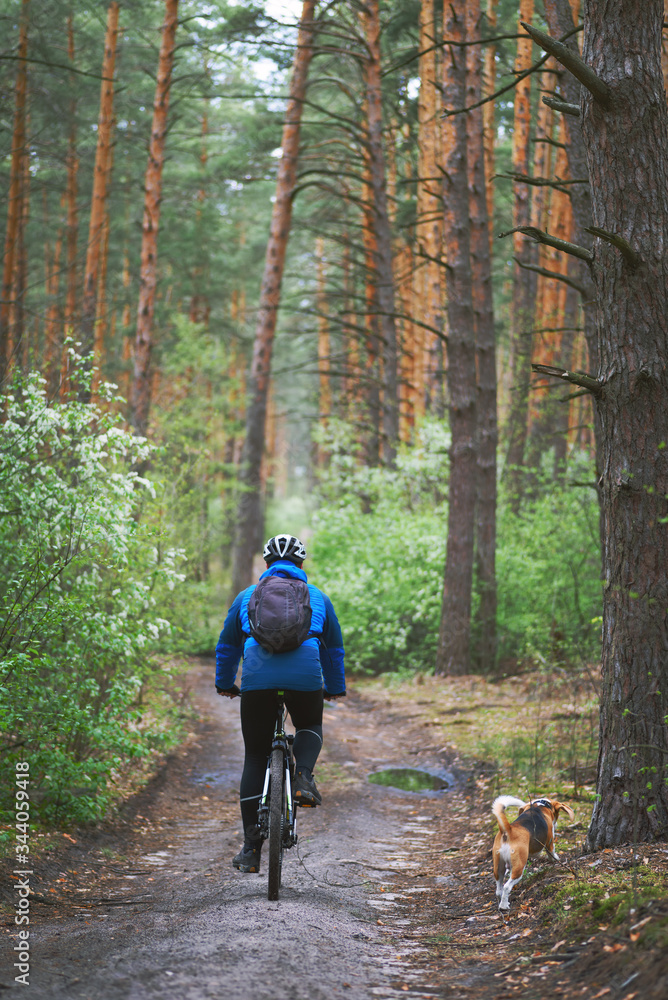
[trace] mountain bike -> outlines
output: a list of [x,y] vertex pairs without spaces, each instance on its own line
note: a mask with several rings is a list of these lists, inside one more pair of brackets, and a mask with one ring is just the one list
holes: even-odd
[[295,805],[292,793],[294,773],[294,760],[292,748],[294,735],[285,732],[286,711],[284,704],[284,691],[278,691],[277,715],[271,750],[268,760],[263,789],[258,810],[258,822],[262,838],[269,840],[268,877],[268,900],[278,900],[282,871],[283,851],[297,844]]

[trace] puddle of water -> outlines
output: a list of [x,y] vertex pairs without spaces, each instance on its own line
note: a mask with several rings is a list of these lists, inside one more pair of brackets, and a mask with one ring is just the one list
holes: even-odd
[[410,792],[441,791],[449,788],[454,782],[451,775],[446,772],[436,774],[423,770],[411,768],[388,768],[369,775],[368,780],[372,783],[395,788]]
[[169,852],[165,851],[159,851],[154,853],[143,856],[142,860],[150,862],[151,864],[161,866],[167,863],[166,859],[170,857]]

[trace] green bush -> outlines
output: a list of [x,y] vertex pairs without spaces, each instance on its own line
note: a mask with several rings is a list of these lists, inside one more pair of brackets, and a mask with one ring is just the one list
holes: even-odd
[[[327,445],[330,461],[320,487],[320,501],[312,525],[310,578],[332,598],[343,627],[348,667],[353,671],[374,672],[403,669],[433,669],[439,627],[447,525],[447,431],[436,420],[423,425],[418,444],[401,452],[394,470],[359,466],[350,427],[335,425]],[[580,656],[595,657],[598,653],[601,599],[598,506],[594,490],[542,479],[536,474],[534,494],[516,515],[501,491],[497,517],[497,560],[499,653],[500,659],[566,661]],[[592,472],[584,459],[576,459],[572,467],[578,481]],[[478,599],[474,589],[474,613]]]
[[343,628],[348,668],[354,671],[373,672],[402,669],[429,669],[433,664],[438,633],[445,541],[445,511],[442,496],[448,442],[446,433],[438,423],[425,425],[420,445],[399,455],[396,470],[372,469],[356,466],[354,450],[345,428],[339,427],[336,440],[329,445],[331,458],[326,476],[321,485],[322,499],[314,520],[314,535],[310,545],[310,578],[332,598]]
[[173,719],[147,714],[141,699],[153,668],[152,656],[171,628],[160,612],[166,596],[183,582],[182,553],[165,544],[155,523],[139,521],[136,516],[139,500],[154,493],[153,486],[135,470],[149,458],[150,446],[121,428],[120,419],[100,407],[75,400],[50,402],[38,374],[16,382],[4,401],[5,420],[0,441],[0,560],[4,569],[0,584],[0,808],[11,810],[15,761],[29,761],[34,807],[45,820],[88,819],[98,816],[108,804],[111,783],[133,758],[144,756],[175,739]]
[[[567,661],[579,658],[595,658],[599,652],[602,599],[600,576],[601,568],[598,503],[594,489],[545,478],[540,482],[533,497],[526,500],[516,514],[502,493],[498,511],[498,538],[497,561],[499,652],[502,657],[548,659],[552,661]],[[593,484],[594,472],[585,459],[572,459],[570,474],[578,483],[589,477]]]

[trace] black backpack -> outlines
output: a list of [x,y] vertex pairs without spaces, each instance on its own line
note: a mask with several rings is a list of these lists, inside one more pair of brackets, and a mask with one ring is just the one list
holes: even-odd
[[248,614],[251,636],[266,650],[272,653],[283,653],[298,648],[309,635],[312,615],[308,585],[300,580],[278,576],[269,576],[260,581],[251,595],[248,606]]

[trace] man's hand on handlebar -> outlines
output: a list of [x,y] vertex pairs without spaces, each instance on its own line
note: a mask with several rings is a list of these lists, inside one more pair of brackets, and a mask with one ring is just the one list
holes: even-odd
[[216,684],[216,690],[219,695],[231,698],[239,697],[241,692],[238,686],[235,683],[231,688],[225,689],[221,689]]
[[324,694],[324,700],[329,701],[333,701],[337,700],[346,696],[346,692],[341,692],[337,694],[331,694],[325,691]]

